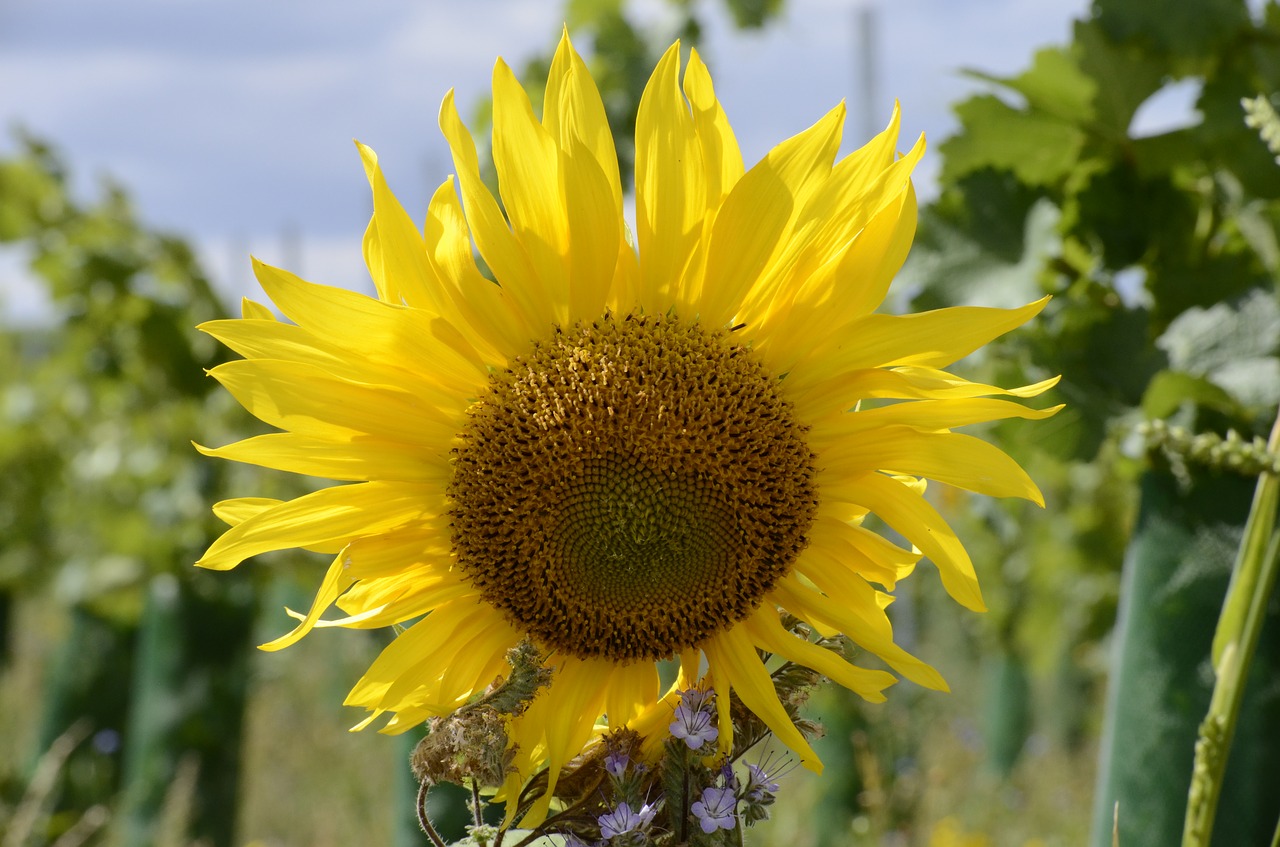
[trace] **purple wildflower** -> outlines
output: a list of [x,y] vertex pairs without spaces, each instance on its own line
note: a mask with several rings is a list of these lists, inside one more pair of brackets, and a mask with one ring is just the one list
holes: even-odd
[[766,804],[771,803],[779,787],[778,783],[772,780],[762,767],[752,764],[747,764],[749,777],[744,798],[753,803]]
[[606,841],[621,835],[646,829],[652,821],[656,811],[654,807],[648,804],[643,805],[638,812],[633,812],[627,802],[621,802],[613,812],[599,816],[597,822],[601,829],[601,836]]
[[709,787],[704,789],[700,799],[692,804],[691,810],[698,819],[703,832],[709,834],[719,829],[732,830],[736,824],[736,800],[732,788],[719,788]]
[[607,772],[616,779],[621,779],[624,775],[629,763],[629,757],[627,753],[622,751],[613,751],[606,755],[604,761],[604,766]]
[[709,709],[710,693],[691,688],[682,693],[681,702],[675,709],[674,720],[670,726],[670,732],[674,737],[684,740],[690,750],[696,750],[709,743],[713,743],[718,739],[719,729],[713,724],[713,716]]

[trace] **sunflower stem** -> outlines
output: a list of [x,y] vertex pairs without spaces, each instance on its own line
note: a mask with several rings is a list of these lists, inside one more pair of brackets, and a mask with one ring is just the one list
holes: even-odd
[[446,847],[445,843],[433,827],[429,819],[426,808],[426,802],[430,784],[427,780],[423,780],[420,784],[417,796],[415,809],[420,827],[436,847]]
[[471,796],[471,806],[473,814],[473,819],[475,827],[479,827],[484,825],[482,810],[481,798],[476,780],[470,780]]
[[[1209,847],[1226,765],[1246,685],[1247,676],[1262,629],[1266,608],[1280,572],[1280,533],[1276,532],[1277,511],[1280,507],[1280,475],[1268,470],[1261,471],[1211,651],[1217,678],[1211,701],[1195,747],[1195,756],[1182,842],[1183,847]],[[1280,442],[1280,420],[1278,416],[1267,443],[1268,451],[1275,451]]]

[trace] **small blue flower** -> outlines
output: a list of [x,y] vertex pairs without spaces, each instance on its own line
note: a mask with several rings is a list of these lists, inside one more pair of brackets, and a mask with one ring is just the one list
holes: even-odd
[[691,810],[697,818],[704,833],[710,834],[718,829],[732,830],[736,824],[736,800],[732,788],[719,788],[709,787],[703,790],[700,800],[692,803]]
[[633,812],[627,802],[621,802],[613,812],[599,816],[597,822],[601,829],[602,838],[607,841],[613,838],[633,832],[640,832],[647,828],[655,815],[656,809],[648,804],[643,805],[638,812]]
[[624,775],[629,763],[629,757],[626,752],[618,751],[607,753],[604,760],[604,766],[607,772],[616,779],[621,779]]
[[670,731],[674,737],[684,740],[690,750],[697,750],[709,743],[714,743],[718,738],[719,732],[710,709],[710,693],[691,689],[682,693],[680,705],[676,707]]
[[753,764],[747,764],[749,777],[744,798],[753,803],[762,803],[766,804],[772,801],[779,788],[778,782],[773,782],[763,768]]

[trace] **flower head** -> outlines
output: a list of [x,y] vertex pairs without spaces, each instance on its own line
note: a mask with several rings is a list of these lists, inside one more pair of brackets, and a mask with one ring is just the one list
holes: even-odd
[[[524,819],[532,827],[544,817],[563,767],[608,728],[627,726],[645,739],[640,756],[661,747],[679,693],[703,685],[715,691],[719,751],[732,751],[731,695],[756,714],[808,768],[821,764],[779,701],[758,650],[811,668],[871,700],[880,701],[894,674],[855,666],[782,626],[780,608],[822,630],[842,632],[895,671],[929,688],[946,687],[936,671],[895,644],[885,609],[896,583],[928,555],[951,596],[970,609],[983,607],[970,557],[923,495],[925,478],[992,496],[1041,497],[1027,475],[1004,452],[952,428],[1002,418],[1050,415],[991,395],[1036,396],[1055,381],[1009,390],[968,382],[941,369],[1038,313],[1044,301],[1016,309],[955,308],[897,318],[876,311],[912,240],[917,212],[909,175],[923,152],[923,139],[898,156],[899,114],[866,146],[838,161],[843,105],[745,170],[732,129],[695,50],[680,82],[680,49],[667,50],[644,91],[636,126],[636,226],[628,230],[613,140],[597,88],[566,35],[551,65],[540,119],[508,66],[499,60],[493,78],[493,152],[502,203],[481,180],[475,145],[448,94],[439,114],[457,172],[433,195],[421,230],[392,195],[371,149],[359,148],[373,192],[373,218],[363,244],[376,298],[311,283],[258,262],[255,274],[285,320],[247,300],[242,320],[214,321],[201,328],[246,357],[210,371],[250,412],[278,430],[204,453],[343,483],[286,502],[252,497],[218,503],[214,511],[230,525],[198,564],[224,570],[265,551],[302,546],[334,557],[311,608],[293,631],[263,647],[280,650],[319,625],[371,628],[413,621],[374,662],[346,699],[397,733],[456,710],[507,670],[505,655],[517,643],[535,644],[551,679],[510,722],[504,791],[511,793],[544,767],[547,791]],[[900,547],[861,525],[872,512],[919,549]],[[681,666],[673,689],[660,693],[656,663],[674,656]],[[345,616],[320,620],[335,603]]]
[[604,761],[604,768],[610,775],[616,779],[620,779],[625,775],[629,762],[629,755],[623,751],[615,750],[606,754]]
[[648,804],[643,805],[637,812],[633,812],[627,802],[621,802],[613,811],[600,816],[597,822],[601,830],[601,838],[607,841],[634,834],[643,834],[652,821],[656,810]]
[[736,799],[732,787],[709,787],[704,789],[699,800],[694,802],[690,808],[704,832],[709,834],[719,829],[732,830],[736,824]]
[[669,727],[669,734],[684,741],[691,750],[698,750],[706,744],[715,742],[720,734],[709,707],[711,696],[707,693],[694,688],[682,693],[679,704],[675,707],[674,718]]
[[771,779],[764,769],[754,764],[748,764],[748,782],[744,796],[750,802],[767,805],[773,802],[774,796],[779,788],[779,784]]

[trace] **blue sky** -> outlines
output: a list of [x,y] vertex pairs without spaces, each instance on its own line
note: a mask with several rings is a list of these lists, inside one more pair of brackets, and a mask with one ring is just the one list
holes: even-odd
[[[314,281],[364,288],[359,243],[369,212],[366,183],[351,139],[358,138],[376,148],[393,187],[412,214],[420,216],[430,192],[452,169],[435,122],[445,90],[456,87],[464,115],[487,90],[494,59],[501,54],[512,64],[554,44],[560,30],[561,3],[530,0],[365,0],[360,3],[325,0],[0,0],[0,124],[25,127],[64,151],[86,196],[99,176],[108,173],[127,186],[147,224],[184,235],[196,243],[216,281],[229,294],[252,291],[247,255],[293,265]],[[854,50],[856,9],[875,8],[877,41],[875,122],[887,121],[895,96],[902,102],[906,136],[925,132],[934,146],[956,125],[948,106],[978,86],[957,74],[962,66],[1009,74],[1026,67],[1035,48],[1068,41],[1071,20],[1087,13],[1087,0],[788,0],[784,19],[761,33],[739,33],[725,22],[718,2],[701,0],[708,33],[702,50],[750,164],[776,142],[808,126],[842,98],[850,103],[845,149],[861,139],[863,107]],[[39,312],[38,296],[12,253],[0,257],[0,302],[15,315]],[[665,6],[657,0],[632,3],[636,18],[657,32],[668,31]],[[916,173],[921,195],[930,196],[937,160],[929,157]],[[10,136],[0,137],[0,150],[12,149]]]

